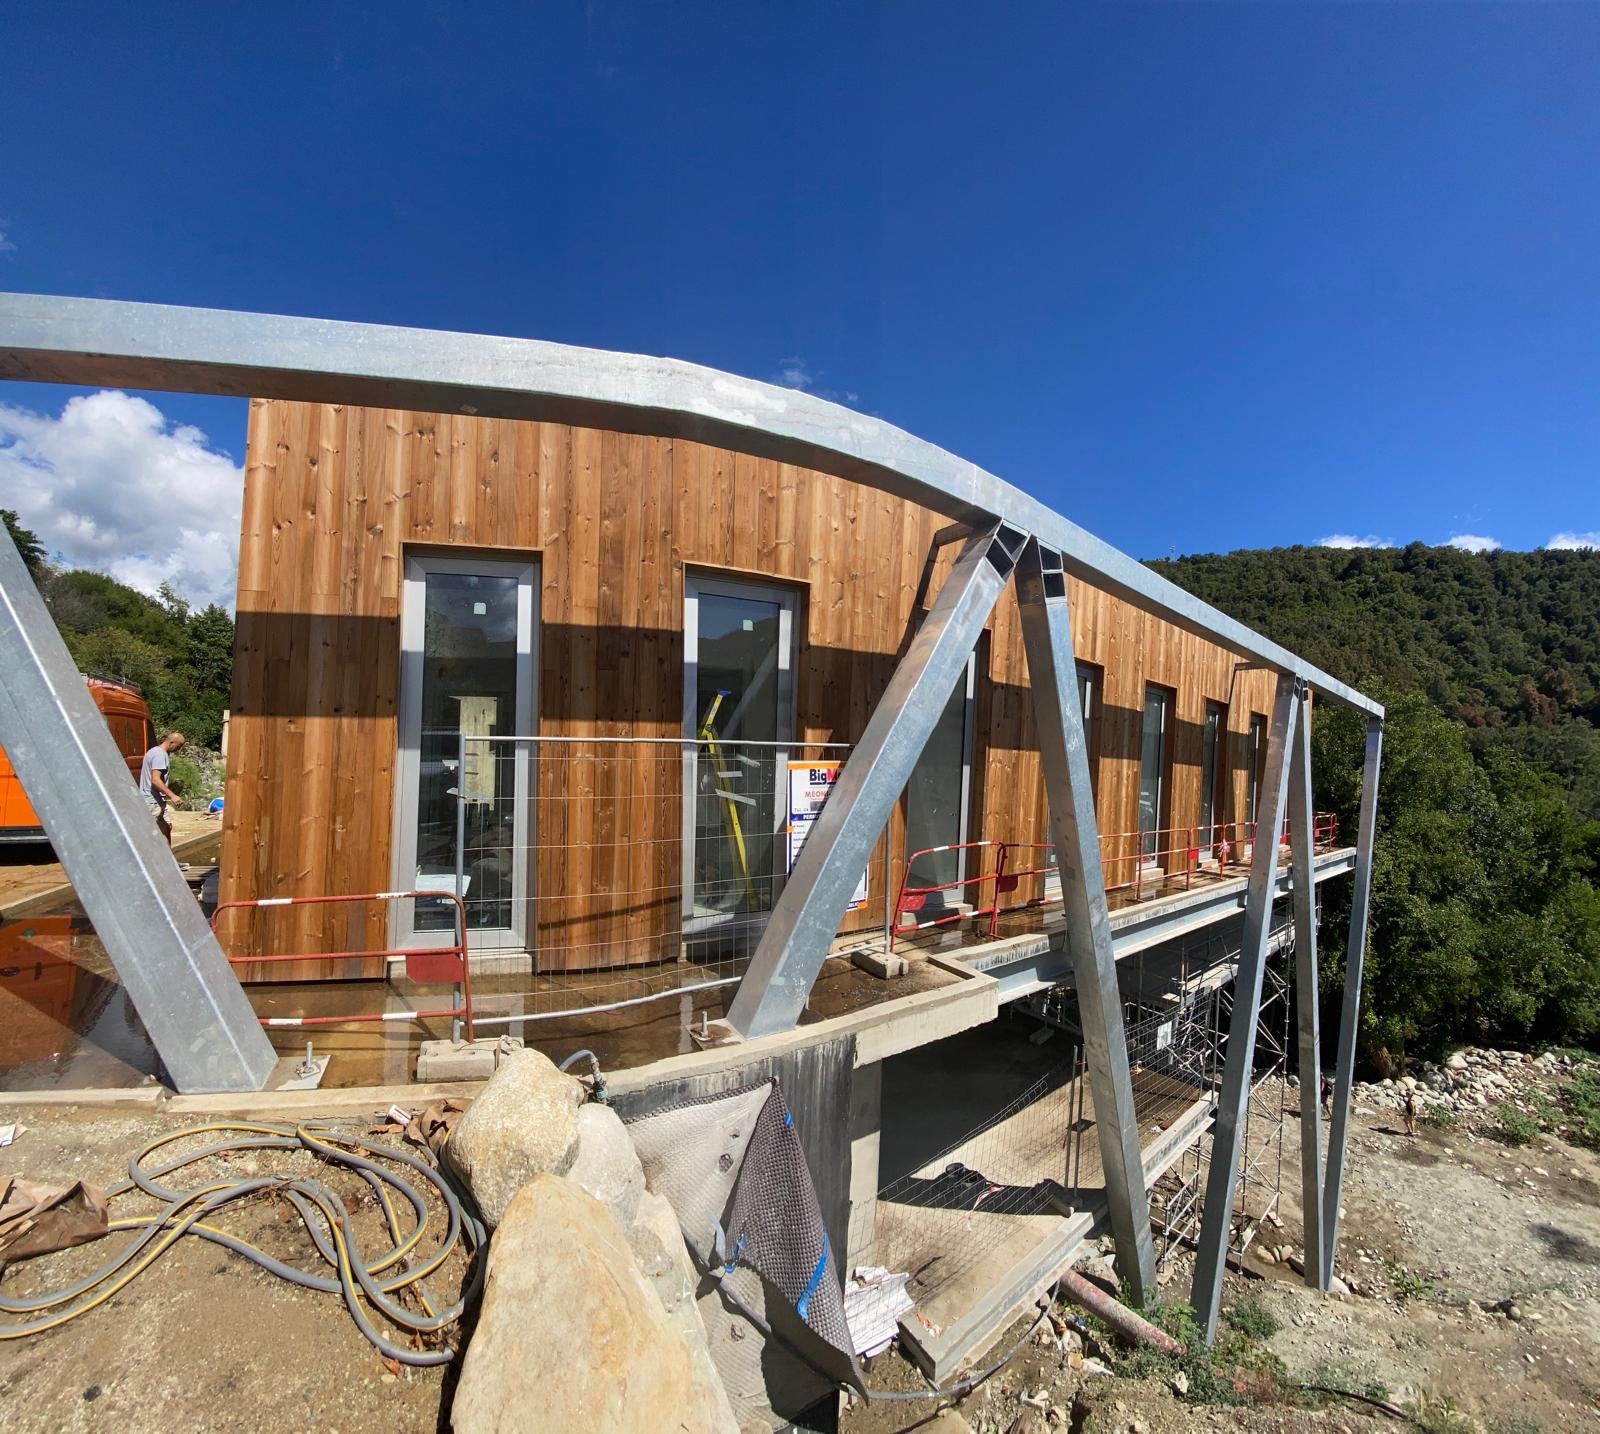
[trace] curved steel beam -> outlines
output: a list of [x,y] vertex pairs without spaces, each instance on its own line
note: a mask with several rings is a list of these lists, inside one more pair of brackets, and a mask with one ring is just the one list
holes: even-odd
[[679,361],[535,341],[295,317],[38,295],[0,294],[0,378],[404,408],[552,422],[661,437],[683,438],[832,473],[978,526],[1008,523],[1061,553],[1065,571],[1143,610],[1376,716],[1380,705],[1181,589],[993,474],[887,423],[806,394]]

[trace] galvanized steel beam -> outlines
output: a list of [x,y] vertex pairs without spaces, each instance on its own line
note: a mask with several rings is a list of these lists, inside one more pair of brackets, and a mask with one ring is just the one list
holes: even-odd
[[727,1014],[728,1025],[749,1039],[789,1030],[797,1023],[865,865],[942,712],[1021,551],[1025,536],[1000,524],[969,537],[841,771],[791,872]]
[[1382,720],[1374,717],[1368,724],[1351,907],[1342,1008],[1323,1197],[1324,1270],[1333,1273],[1338,1232],[1356,1049],[1360,1025],[1361,995],[1369,909],[1383,733]]
[[893,426],[803,393],[678,361],[524,340],[270,315],[36,295],[0,294],[0,378],[407,408],[564,423],[655,436],[687,438],[836,474],[984,529],[1002,521],[1061,552],[1065,570],[1147,612],[1275,670],[1300,675],[1325,695],[1381,716],[1381,706],[1156,574],[997,476]]
[[1264,775],[1256,814],[1243,939],[1235,983],[1223,1081],[1214,1128],[1191,1298],[1206,1344],[1214,1342],[1220,1305],[1221,1285],[1230,1238],[1232,1206],[1239,1175],[1239,1159],[1250,1089],[1262,989],[1270,937],[1272,902],[1290,764],[1290,745],[1294,737],[1305,684],[1287,675],[1279,675]]
[[1111,1226],[1116,1245],[1118,1270],[1139,1305],[1155,1298],[1157,1290],[1149,1210],[1111,928],[1101,864],[1090,771],[1079,700],[1066,575],[1059,554],[1030,541],[1017,570],[1017,593],[1045,785],[1057,858],[1069,950],[1072,961]]
[[128,768],[13,544],[0,535],[0,741],[173,1084],[183,1093],[260,1090],[275,1066],[275,1054],[129,774]]
[[1310,703],[1302,697],[1290,773],[1289,806],[1295,945],[1303,1235],[1303,1275],[1307,1286],[1326,1290],[1328,1282],[1323,1240],[1320,1024],[1316,898],[1313,868],[1313,816]]

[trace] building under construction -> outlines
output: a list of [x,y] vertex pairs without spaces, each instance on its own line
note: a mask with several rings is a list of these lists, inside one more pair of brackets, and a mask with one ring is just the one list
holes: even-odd
[[[1153,1293],[1157,1255],[1181,1241],[1198,1249],[1193,1304],[1214,1330],[1224,1260],[1276,1212],[1286,1061],[1299,1069],[1306,1281],[1325,1287],[1332,1267],[1356,1031],[1383,709],[1155,575],[1000,479],[902,431],[811,396],[677,362],[525,341],[108,302],[0,297],[0,377],[250,396],[230,746],[214,932],[183,885],[15,552],[0,550],[0,736],[177,1087],[255,1090],[309,1021],[333,1044],[371,1015],[410,1053],[420,1038],[502,1034],[600,1054],[619,1100],[642,1109],[779,1075],[840,1268],[869,1263],[909,1275],[905,1343],[937,1379],[981,1345],[1091,1236],[1108,1231],[1133,1294]],[[1312,698],[1357,706],[1370,722],[1359,832],[1313,812],[1309,763]],[[1355,881],[1330,1130],[1319,1109],[1317,887]]]

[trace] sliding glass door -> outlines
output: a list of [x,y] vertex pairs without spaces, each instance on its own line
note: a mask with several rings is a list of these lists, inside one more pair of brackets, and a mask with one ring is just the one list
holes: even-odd
[[[407,557],[401,619],[402,648],[394,880],[397,889],[456,891],[457,869],[473,947],[527,950],[526,916],[532,880],[529,743],[492,740],[531,736],[535,730],[534,667],[537,596],[535,563],[414,556]],[[454,923],[449,902],[420,900],[400,904],[396,946],[434,944]]]
[[1202,739],[1202,762],[1199,829],[1196,838],[1200,860],[1211,860],[1217,839],[1216,824],[1218,806],[1216,800],[1219,777],[1227,768],[1223,747],[1227,731],[1227,708],[1221,703],[1208,700]]
[[1142,723],[1139,794],[1139,823],[1142,862],[1155,862],[1161,848],[1160,833],[1167,797],[1167,780],[1166,767],[1172,699],[1167,689],[1151,685],[1146,690]]
[[688,739],[685,761],[685,918],[690,930],[718,926],[738,917],[771,912],[785,869],[785,847],[780,838],[787,819],[787,763],[794,722],[793,668],[796,605],[793,593],[763,585],[690,574],[686,582],[684,731]]
[[[970,658],[964,674],[955,686],[906,786],[906,854],[925,853],[911,860],[907,886],[926,887],[961,881],[966,875],[965,852],[948,849],[966,841],[972,757],[972,711],[976,677],[976,660]],[[930,904],[949,907],[968,899],[960,888],[946,892]]]

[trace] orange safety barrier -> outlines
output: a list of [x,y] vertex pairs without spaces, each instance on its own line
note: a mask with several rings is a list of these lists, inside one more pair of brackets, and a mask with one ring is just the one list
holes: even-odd
[[439,947],[233,956],[227,958],[231,966],[315,960],[362,959],[398,956],[404,958],[407,979],[420,984],[452,984],[460,993],[460,1003],[448,1009],[420,1011],[394,1011],[318,1017],[262,1017],[262,1026],[289,1027],[452,1018],[462,1018],[466,1039],[473,1040],[473,1026],[470,965],[467,954],[467,929],[464,903],[455,892],[409,890],[355,894],[267,898],[221,902],[212,914],[211,927],[215,934],[219,917],[227,910],[275,908],[309,905],[415,899],[444,900],[455,905],[457,941],[452,945]]

